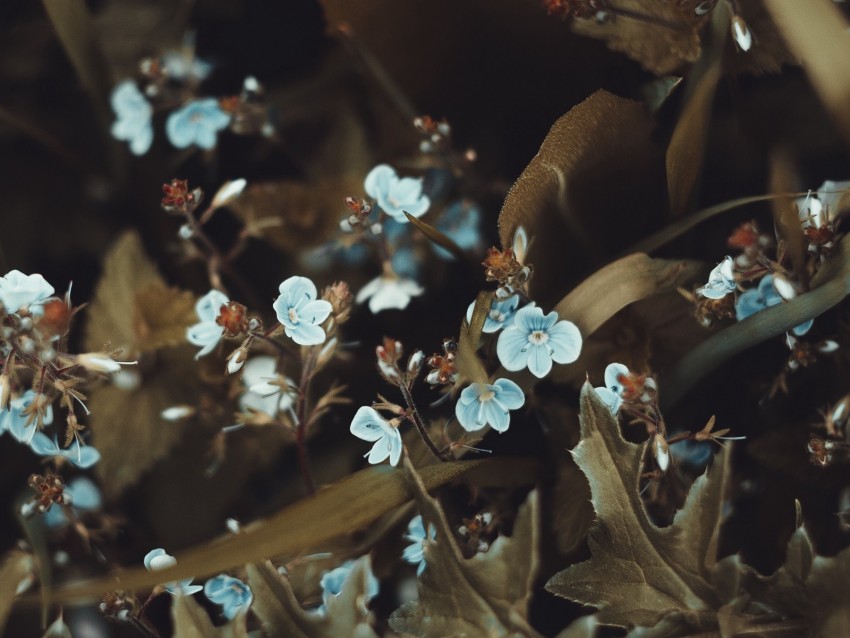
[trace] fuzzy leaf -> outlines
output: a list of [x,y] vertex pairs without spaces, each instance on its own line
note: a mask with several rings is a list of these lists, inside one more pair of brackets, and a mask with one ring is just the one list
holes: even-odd
[[232,621],[221,627],[215,627],[207,613],[192,596],[175,596],[172,602],[171,611],[174,628],[173,638],[247,638],[246,619],[246,614],[239,614]]
[[7,554],[0,568],[0,633],[2,633],[12,608],[19,587],[29,579],[33,578],[35,567],[33,556],[23,551],[15,550]]
[[112,349],[121,349],[125,357],[135,357],[139,354],[183,342],[186,328],[197,320],[193,308],[193,299],[190,293],[168,288],[151,260],[146,254],[139,235],[134,232],[127,232],[116,241],[105,257],[102,277],[98,283],[92,303],[87,308],[86,349],[97,352],[110,343]]
[[364,604],[368,582],[368,557],[362,557],[355,562],[339,594],[328,601],[325,613],[320,615],[303,610],[295,597],[288,578],[279,574],[269,562],[246,566],[248,581],[254,595],[252,609],[260,620],[266,633],[273,636],[286,636],[292,638],[335,638],[339,636],[351,636],[355,638],[378,638],[370,624],[371,614]]
[[538,569],[539,519],[537,492],[533,492],[519,511],[511,537],[499,537],[486,553],[480,553],[470,559],[464,559],[453,539],[454,534],[439,503],[430,496],[407,460],[405,467],[416,492],[416,500],[424,520],[436,527],[436,539],[425,543],[426,568],[418,582],[419,595],[417,600],[406,603],[391,615],[390,624],[395,631],[423,638],[436,638],[453,635],[500,637],[521,636],[536,638],[540,635],[528,623],[528,606]]
[[619,626],[642,625],[651,626],[670,612],[696,612],[712,608],[716,602],[709,574],[716,561],[716,546],[724,483],[726,454],[721,457],[712,473],[698,478],[692,487],[685,504],[669,527],[659,529],[649,519],[637,489],[645,446],[627,442],[623,439],[617,422],[589,384],[584,384],[581,396],[581,441],[572,454],[589,480],[597,521],[587,536],[592,558],[557,574],[547,584],[547,589],[558,595],[599,608],[598,618],[601,623]]

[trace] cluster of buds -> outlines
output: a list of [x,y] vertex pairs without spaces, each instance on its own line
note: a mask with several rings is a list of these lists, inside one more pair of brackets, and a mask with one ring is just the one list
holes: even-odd
[[427,115],[414,118],[413,125],[423,138],[420,144],[420,151],[427,154],[431,153],[447,151],[451,149],[451,127],[445,119],[437,121]]
[[787,364],[787,371],[795,371],[801,367],[806,367],[817,361],[817,354],[830,354],[836,352],[840,345],[835,341],[830,339],[824,340],[814,344],[796,339],[791,333],[786,333],[786,343],[790,352]]
[[827,440],[817,437],[812,437],[809,442],[807,448],[810,455],[810,462],[819,467],[825,467],[833,461],[833,454],[840,444],[831,440]]
[[493,515],[489,512],[483,512],[475,515],[472,519],[462,518],[463,524],[457,528],[458,533],[466,541],[465,545],[466,553],[470,555],[477,553],[486,552],[490,546],[489,538],[490,539],[496,536],[496,532]]
[[[340,222],[340,228],[345,232],[351,232],[356,229],[365,229],[368,222],[368,219],[372,211],[372,205],[364,199],[349,196],[345,198],[345,204],[350,212],[349,216]],[[375,235],[381,232],[380,224],[374,224],[370,228]]]
[[739,225],[727,239],[727,246],[742,251],[735,259],[736,269],[741,272],[743,280],[751,280],[767,272],[766,263],[770,261],[765,253],[773,250],[775,243],[770,235],[761,233],[755,221],[749,221]]
[[[321,298],[327,301],[331,304],[331,315],[334,325],[338,326],[346,322],[350,317],[353,297],[349,285],[343,281],[338,281],[326,287],[322,293]],[[330,336],[330,326],[328,326],[326,330]]]
[[246,333],[249,329],[252,323],[247,314],[247,308],[243,305],[234,301],[229,301],[220,307],[215,323],[224,329],[223,336],[227,338],[236,338]]
[[680,288],[679,292],[693,303],[693,313],[698,322],[703,326],[707,328],[712,326],[715,321],[720,321],[730,319],[734,319],[736,316],[734,295],[726,295],[718,299],[714,299],[698,295],[695,295],[690,292]]
[[509,247],[501,251],[491,246],[485,259],[482,263],[485,269],[485,277],[487,281],[494,281],[499,283],[499,288],[496,292],[496,298],[505,299],[511,296],[517,290],[523,290],[533,274],[530,266],[523,265],[518,259],[513,249]]
[[103,593],[102,601],[99,605],[100,612],[107,618],[121,622],[129,622],[138,617],[141,609],[138,599],[133,595],[127,592],[121,591]]
[[21,507],[21,514],[28,517],[36,512],[45,513],[54,505],[65,507],[70,506],[70,500],[65,492],[65,484],[58,475],[49,472],[44,475],[32,474],[27,483],[37,494]]
[[403,356],[403,346],[401,342],[384,336],[383,344],[376,347],[377,366],[384,379],[389,383],[399,387],[410,388],[420,372],[424,359],[423,351],[418,350],[411,354],[404,369],[399,365]]
[[231,115],[230,129],[235,133],[241,135],[261,134],[267,137],[274,135],[274,127],[269,119],[268,109],[265,103],[264,89],[255,77],[249,76],[244,79],[242,90],[239,95],[226,97],[219,100],[219,106],[225,112]]
[[162,186],[163,197],[160,205],[167,213],[178,215],[189,215],[197,209],[203,198],[203,192],[199,187],[189,191],[188,180],[172,179],[171,182]]
[[430,384],[436,386],[454,385],[458,377],[458,373],[456,367],[456,356],[458,348],[458,344],[456,340],[449,338],[442,340],[443,355],[434,354],[428,358],[427,363],[430,370],[426,377],[426,381]]

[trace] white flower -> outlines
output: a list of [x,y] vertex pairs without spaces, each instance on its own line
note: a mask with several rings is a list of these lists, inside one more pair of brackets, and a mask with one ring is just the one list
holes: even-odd
[[[245,363],[242,375],[242,383],[247,389],[240,397],[239,403],[241,411],[246,412],[250,409],[265,413],[273,418],[281,411],[288,411],[292,409],[294,402],[294,384],[291,379],[279,376],[277,372],[277,363],[275,358],[270,356],[258,356],[252,358]],[[283,391],[281,383],[286,385],[288,391]]]
[[553,311],[544,316],[541,308],[534,306],[526,306],[515,313],[513,323],[502,331],[497,342],[497,354],[500,362],[508,371],[517,371],[527,367],[532,374],[539,378],[546,376],[551,370],[553,361],[561,364],[572,363],[577,359],[581,351],[582,339],[578,328],[571,322],[559,319],[557,312]]
[[281,283],[279,287],[280,296],[276,299],[273,305],[278,320],[284,328],[285,334],[298,344],[306,346],[322,344],[326,338],[326,333],[320,326],[328,317],[333,309],[329,301],[317,299],[317,290],[315,284],[307,277],[293,276]]
[[399,462],[402,451],[402,440],[398,429],[389,424],[373,407],[363,406],[356,413],[350,427],[350,432],[359,438],[369,442],[374,442],[374,446],[367,455],[370,464],[380,463],[389,458],[390,463],[393,467]]
[[606,368],[604,378],[606,387],[596,387],[595,390],[600,399],[606,404],[614,415],[616,415],[622,403],[624,387],[619,378],[630,375],[628,367],[620,363],[611,363]]
[[228,297],[219,291],[212,290],[198,300],[195,306],[195,311],[200,321],[187,329],[186,338],[192,344],[203,348],[195,355],[196,360],[209,353],[216,347],[224,332],[224,327],[216,323],[221,307],[229,302]]
[[734,275],[734,261],[731,256],[727,256],[710,273],[708,281],[706,285],[698,289],[697,293],[709,299],[719,299],[736,290],[737,286]]
[[492,384],[473,383],[462,391],[456,406],[456,416],[461,426],[468,431],[474,431],[482,429],[489,423],[493,429],[501,433],[508,429],[510,421],[509,411],[521,408],[525,401],[525,397],[520,387],[514,382],[508,379],[500,378]]
[[[176,559],[170,555],[162,548],[156,548],[148,553],[144,559],[144,564],[146,569],[151,572],[164,570],[176,565]],[[179,594],[189,596],[202,590],[203,586],[191,585],[192,577],[175,582],[162,584],[164,588],[173,595]]]
[[430,205],[430,200],[427,196],[422,194],[422,179],[408,177],[399,178],[392,167],[384,163],[373,168],[367,176],[364,182],[364,189],[369,196],[375,199],[381,209],[399,223],[408,223],[404,211],[415,217],[419,217],[427,211]]
[[39,274],[25,275],[17,270],[12,270],[0,279],[0,300],[8,313],[14,313],[27,308],[31,314],[40,314],[43,310],[42,306],[47,299],[51,297],[56,290]]
[[395,276],[381,275],[368,283],[357,293],[356,302],[361,303],[368,299],[371,312],[375,314],[387,309],[403,309],[407,307],[411,298],[422,294],[425,290],[411,279]]

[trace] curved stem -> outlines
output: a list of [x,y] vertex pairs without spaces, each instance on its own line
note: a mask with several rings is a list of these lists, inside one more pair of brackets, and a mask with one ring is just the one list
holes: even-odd
[[398,387],[401,391],[407,405],[410,410],[410,414],[409,418],[415,426],[419,435],[436,458],[441,461],[445,460],[441,453],[429,436],[416,407],[411,394],[405,383],[401,382]]

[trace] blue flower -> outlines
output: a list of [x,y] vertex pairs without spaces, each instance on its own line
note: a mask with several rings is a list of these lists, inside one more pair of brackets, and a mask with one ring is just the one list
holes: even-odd
[[[71,480],[65,487],[64,494],[72,509],[78,514],[97,510],[101,507],[102,501],[100,490],[88,477],[80,476]],[[70,522],[63,507],[51,507],[44,515],[44,522],[47,527],[55,528],[65,526]]]
[[194,56],[190,49],[185,48],[180,50],[170,50],[162,54],[161,59],[161,64],[164,72],[171,79],[181,81],[191,80],[194,81],[203,81],[208,77],[213,68],[212,64]]
[[[0,434],[7,431],[19,442],[30,445],[37,431],[36,418],[28,424],[29,416],[23,413],[37,397],[36,393],[30,389],[21,396],[11,400],[9,410],[0,410]],[[50,425],[53,420],[52,406],[48,405],[44,411],[43,424]]]
[[376,200],[379,207],[388,215],[400,223],[406,223],[405,211],[415,217],[419,217],[427,211],[430,205],[430,198],[422,193],[422,179],[408,177],[399,178],[392,167],[383,163],[373,168],[367,176],[364,182],[364,189],[369,196]]
[[570,321],[560,320],[555,310],[544,316],[542,309],[535,306],[527,306],[516,312],[512,325],[508,326],[500,335],[497,344],[497,354],[500,362],[508,371],[517,371],[526,367],[539,379],[550,373],[553,361],[562,364],[574,362],[580,354],[582,341],[578,328]]
[[426,566],[425,552],[424,551],[426,542],[433,541],[436,537],[436,531],[432,523],[428,525],[428,531],[427,536],[421,514],[417,515],[410,521],[405,539],[411,541],[411,544],[404,549],[402,556],[405,561],[411,564],[417,565],[417,576],[421,575]]
[[224,334],[224,327],[215,322],[220,313],[221,307],[229,302],[228,297],[219,291],[212,290],[197,301],[195,307],[196,314],[201,321],[187,328],[186,338],[192,345],[203,347],[195,356],[196,360],[211,352]]
[[131,79],[127,79],[118,84],[113,90],[111,97],[111,105],[118,119],[112,125],[111,133],[114,138],[128,142],[132,153],[136,155],[144,155],[150,148],[153,138],[153,131],[152,122],[153,108]]
[[[457,246],[463,250],[472,250],[478,248],[481,243],[480,223],[482,214],[476,205],[466,200],[461,200],[450,204],[436,222],[436,228],[454,241]],[[438,256],[447,260],[452,260],[456,257],[436,244],[430,243]]]
[[[170,555],[162,548],[156,548],[148,553],[144,558],[144,565],[147,570],[153,572],[163,570],[171,567],[176,564],[176,559]],[[201,591],[203,587],[196,585],[192,585],[192,577],[175,582],[162,584],[164,589],[173,595],[179,594],[189,596]]]
[[[245,363],[241,380],[246,389],[239,398],[240,409],[246,413],[249,409],[264,413],[274,419],[281,411],[292,411],[295,400],[295,386],[291,379],[278,374],[277,369],[277,360],[270,356],[257,356],[251,358]],[[285,392],[282,382],[288,386]]]
[[101,457],[100,453],[92,445],[82,445],[76,438],[67,449],[60,447],[56,438],[51,438],[42,432],[36,432],[30,442],[31,449],[36,453],[42,456],[58,457],[82,469],[88,469],[97,463]]
[[682,464],[688,465],[695,469],[702,470],[706,465],[712,456],[712,444],[707,441],[694,441],[685,439],[670,446],[669,449],[670,453],[676,461]]
[[[782,303],[783,299],[776,289],[773,275],[769,274],[762,278],[757,287],[750,289],[739,295],[736,304],[736,320],[741,321],[766,308]],[[809,320],[793,328],[792,332],[797,336],[801,336],[807,333],[813,325],[813,320]]]
[[166,124],[166,133],[171,143],[178,148],[186,148],[194,144],[203,149],[208,150],[215,147],[218,131],[227,127],[230,121],[231,117],[220,108],[217,100],[213,98],[206,98],[189,102],[180,109],[172,113],[168,118]]
[[615,416],[622,404],[624,387],[620,380],[622,376],[629,375],[629,371],[628,367],[620,363],[611,363],[606,368],[604,378],[606,387],[596,387],[595,390],[600,399],[606,404]]
[[323,300],[317,300],[317,289],[310,279],[298,276],[293,276],[281,283],[279,287],[280,296],[276,299],[273,305],[278,321],[283,325],[285,334],[298,344],[307,346],[320,344],[325,341],[326,335],[320,324],[324,322],[330,314],[332,309],[330,302]]
[[[483,332],[488,333],[494,333],[511,324],[517,307],[519,303],[519,298],[516,294],[502,300],[494,298],[491,303],[489,312],[485,320],[483,328]],[[475,304],[474,300],[467,309],[467,321],[471,322]]]
[[27,310],[32,314],[39,315],[43,310],[43,303],[54,294],[54,288],[39,274],[25,275],[17,270],[12,270],[0,279],[0,300],[8,313],[15,313],[23,309]]
[[[351,559],[333,570],[325,572],[322,576],[320,581],[320,585],[322,589],[323,604],[317,611],[323,613],[331,599],[340,595],[351,572],[356,563]],[[365,600],[363,601],[366,605],[379,593],[379,582],[372,572],[367,561],[364,570],[366,579],[364,595]]]
[[711,271],[707,284],[697,290],[697,293],[709,299],[719,299],[736,290],[737,286],[734,275],[734,262],[731,256],[727,256]]
[[518,385],[509,379],[501,378],[490,384],[473,383],[462,391],[456,406],[456,415],[459,422],[466,431],[474,431],[479,430],[489,423],[493,429],[503,433],[508,429],[510,421],[509,411],[520,408],[525,402],[524,394]]
[[240,580],[224,574],[221,574],[206,581],[203,588],[205,596],[212,602],[223,607],[223,614],[228,620],[232,619],[241,612],[246,612],[253,600],[253,595],[249,586]]
[[363,406],[356,413],[350,426],[350,432],[359,438],[369,442],[375,443],[368,455],[368,460],[370,464],[380,463],[389,458],[391,466],[395,466],[399,462],[402,451],[402,440],[398,428],[391,426],[373,407]]

